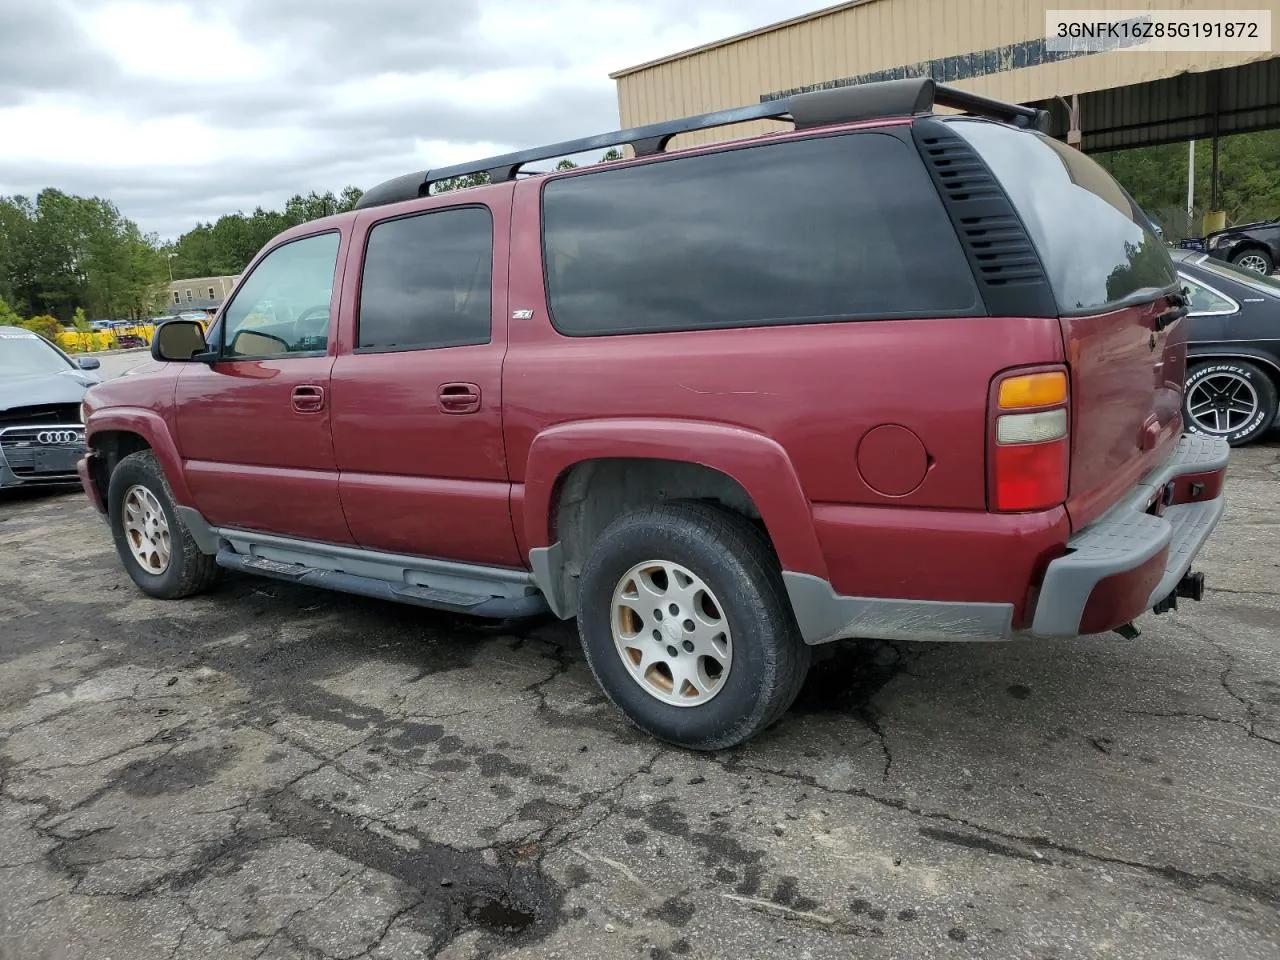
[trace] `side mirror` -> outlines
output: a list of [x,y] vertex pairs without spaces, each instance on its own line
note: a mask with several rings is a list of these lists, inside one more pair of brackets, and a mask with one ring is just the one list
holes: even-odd
[[101,365],[100,360],[95,357],[83,356],[77,358],[77,364],[80,369],[88,371],[100,369]]
[[284,354],[289,352],[289,343],[281,337],[255,330],[240,330],[230,344],[230,354],[237,357],[271,357]]
[[188,320],[172,320],[159,325],[156,329],[151,346],[151,353],[154,360],[165,362],[191,362],[198,354],[205,354],[208,349],[203,330],[199,322]]

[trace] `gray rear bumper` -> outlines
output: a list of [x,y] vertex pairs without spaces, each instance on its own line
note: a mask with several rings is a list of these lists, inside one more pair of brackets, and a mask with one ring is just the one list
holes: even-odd
[[1202,436],[1184,435],[1168,460],[1145,477],[1117,506],[1068,541],[1069,553],[1051,562],[1044,576],[1030,632],[1042,637],[1068,637],[1078,635],[1093,588],[1108,578],[1140,569],[1168,548],[1164,569],[1145,606],[1149,609],[1171,594],[1188,571],[1196,555],[1221,517],[1225,504],[1224,496],[1169,506],[1161,517],[1146,513],[1148,506],[1170,481],[1189,474],[1209,473],[1226,468],[1230,449],[1224,440]]

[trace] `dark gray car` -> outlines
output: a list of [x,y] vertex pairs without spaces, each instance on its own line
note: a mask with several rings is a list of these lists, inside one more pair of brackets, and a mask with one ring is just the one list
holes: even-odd
[[83,450],[85,436],[79,408],[86,390],[100,380],[92,371],[101,366],[97,358],[83,357],[77,362],[43,337],[22,328],[0,326],[0,488],[23,485],[68,483],[77,480],[76,463]]
[[1225,438],[1233,447],[1258,439],[1277,422],[1280,400],[1280,280],[1191,251],[1172,251],[1173,261],[1190,298],[1187,371],[1184,393],[1184,421],[1189,431]]

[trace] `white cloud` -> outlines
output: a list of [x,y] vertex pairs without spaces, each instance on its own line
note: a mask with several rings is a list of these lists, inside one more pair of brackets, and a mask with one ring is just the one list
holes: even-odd
[[616,90],[607,73],[817,7],[815,0],[519,0],[31,0],[0,0],[0,126],[6,142],[0,157],[0,194],[33,194],[45,187],[108,197],[144,228],[169,237],[234,209],[281,205],[293,193],[369,185],[401,173],[611,129],[617,125]]

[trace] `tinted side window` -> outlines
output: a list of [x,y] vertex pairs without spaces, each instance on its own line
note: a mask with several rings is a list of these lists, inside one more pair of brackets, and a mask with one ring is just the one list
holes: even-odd
[[492,217],[485,207],[469,207],[436,211],[379,223],[370,230],[361,283],[358,340],[358,349],[404,350],[488,343],[491,336]]
[[1068,313],[1101,309],[1142,290],[1167,288],[1175,282],[1175,272],[1166,247],[1149,228],[1149,222],[1119,184],[1099,165],[1080,151],[1047,137],[984,121],[956,120],[952,126],[973,145],[1003,185],[1038,250],[1060,310]]
[[256,267],[219,318],[225,330],[224,358],[270,357],[301,353],[323,353],[327,347],[330,301],[340,239],[335,231],[286,243],[269,253]]
[[969,267],[935,190],[914,148],[889,134],[863,133],[752,147],[558,179],[547,183],[543,194],[544,247],[550,308],[556,329],[571,336],[878,318],[975,314],[983,312]]

